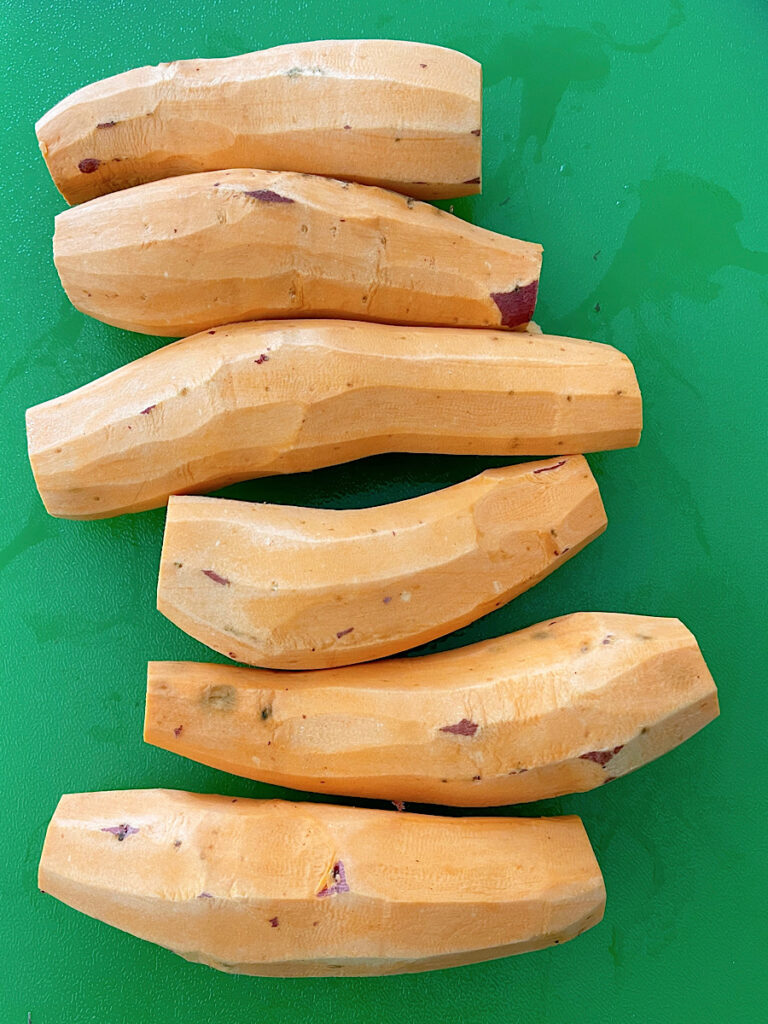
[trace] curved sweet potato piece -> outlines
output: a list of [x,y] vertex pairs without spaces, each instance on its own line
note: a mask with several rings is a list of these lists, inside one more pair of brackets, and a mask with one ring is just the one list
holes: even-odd
[[189,634],[236,660],[274,668],[324,668],[384,657],[448,633],[501,606],[549,574],[603,531],[607,522],[597,485],[583,456],[568,456],[493,470],[449,488],[409,500],[370,509],[326,510],[193,497],[170,497],[158,585],[158,609]]
[[227,326],[166,346],[75,391],[27,410],[28,449],[38,488],[50,514],[86,520],[164,505],[170,494],[210,490],[255,476],[303,471],[389,451],[455,454],[544,455],[636,445],[641,430],[641,399],[631,361],[610,346],[559,337],[441,328],[401,328],[379,324],[324,320],[247,323]]
[[694,637],[679,620],[633,615],[583,612],[542,623],[516,633],[443,653],[312,672],[286,673],[224,665],[183,662],[150,662],[148,669],[145,740],[221,770],[281,786],[358,797],[464,806],[486,806],[539,800],[592,789],[652,761],[700,730],[718,714],[717,691]]

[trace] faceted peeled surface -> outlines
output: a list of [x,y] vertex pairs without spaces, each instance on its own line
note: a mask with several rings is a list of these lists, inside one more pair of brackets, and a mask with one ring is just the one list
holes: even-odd
[[169,502],[158,587],[158,609],[188,633],[234,660],[275,668],[324,668],[388,656],[452,631],[503,605],[557,568],[604,530],[606,519],[597,485],[583,456],[567,457],[490,470],[455,486],[403,502],[371,509],[331,510],[243,503],[212,498],[172,497]]
[[434,207],[383,189],[309,175],[251,169],[234,169],[180,176],[127,189],[65,211],[56,218],[54,260],[66,293],[78,309],[112,325],[144,333],[177,337],[236,321],[321,316],[417,325],[516,328],[532,320],[541,263],[541,246],[477,227]]
[[69,202],[76,203],[144,182],[191,172],[248,166],[314,173],[380,185],[423,199],[447,198],[480,192],[482,100],[480,64],[457,51],[421,43],[386,40],[328,40],[293,44],[222,59],[197,59],[139,68],[88,85],[64,99],[38,121],[36,129],[40,146],[56,185]]
[[286,787],[384,800],[471,806],[518,803],[592,789],[640,767],[687,739],[718,715],[717,691],[694,637],[679,620],[608,613],[576,613],[508,635],[444,653],[313,672],[276,672],[223,665],[183,662],[151,662],[148,668],[145,740],[221,770]]
[[631,446],[639,440],[642,412],[640,395],[631,361],[610,346],[573,339],[475,329],[407,328],[339,320],[248,323],[213,329],[158,350],[71,393],[32,408],[27,413],[28,448],[38,487],[50,514],[71,518],[97,518],[164,505],[170,494],[209,490],[256,476],[305,471],[390,450],[441,454],[544,455]]
[[539,948],[567,940],[600,920],[606,899],[601,874],[580,819],[572,817],[542,819],[448,818],[303,803],[241,800],[163,790],[64,795],[49,826],[40,866],[39,887],[78,910],[193,959],[230,972],[298,976],[387,974],[457,965]]

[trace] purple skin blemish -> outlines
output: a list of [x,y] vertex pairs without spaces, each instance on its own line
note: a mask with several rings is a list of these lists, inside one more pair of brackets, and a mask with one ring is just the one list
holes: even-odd
[[102,832],[106,832],[115,835],[120,842],[124,841],[126,837],[137,834],[139,829],[128,824],[122,824],[114,826],[106,827],[101,829]]
[[279,919],[278,917],[274,917],[269,919],[269,922],[272,928],[275,928],[279,926]]
[[527,285],[515,287],[512,291],[491,293],[490,297],[495,302],[501,314],[501,325],[507,327],[514,327],[530,322],[535,308],[538,288],[538,279]]
[[592,761],[603,767],[617,754],[623,749],[623,744],[611,750],[606,750],[592,751],[579,755],[580,759]]
[[469,184],[480,184],[480,177],[475,177],[471,179],[467,179],[462,183]]
[[244,191],[242,194],[247,197],[269,203],[281,203],[290,204],[295,203],[293,199],[279,194],[269,189]]
[[351,125],[347,124],[346,123],[343,127],[344,130],[351,130]]
[[387,596],[383,598],[383,603],[386,604],[390,603],[392,601],[392,597],[391,596]]
[[333,883],[331,886],[326,886],[316,894],[318,898],[339,894],[351,891],[347,882],[343,863],[340,861],[335,863],[332,869],[331,876]]
[[110,128],[114,126],[118,123],[114,120],[103,122],[97,124],[97,129],[105,129]]
[[205,898],[208,899],[213,898],[212,894],[211,894],[207,892],[202,892],[196,897],[199,899]]
[[601,642],[602,645],[608,645],[612,643],[614,638],[613,635],[608,634]]
[[269,356],[265,353],[261,353],[254,361],[258,366],[269,360]]
[[201,570],[203,574],[214,582],[223,586],[230,586],[230,581],[223,577],[213,570],[208,569]]
[[534,475],[554,470],[566,464],[566,460],[562,460],[551,466],[546,466],[539,469],[535,469],[533,472]]
[[178,725],[180,726],[173,728],[174,735],[177,739],[179,737],[183,729],[183,725]]
[[478,137],[481,135],[481,129],[479,128],[471,131],[470,135],[471,134]]
[[397,811],[401,812],[405,811],[405,802],[397,800],[399,801],[391,801],[393,805]]
[[353,631],[354,627],[350,627],[346,629],[336,633],[337,639],[340,639]]
[[96,158],[85,158],[78,163],[78,168],[81,173],[88,174],[95,172],[99,168],[101,161]]
[[439,731],[464,736],[474,736],[478,728],[478,724],[463,717],[458,723],[441,727]]
[[141,415],[146,415],[156,408],[156,404],[153,404],[141,410]]

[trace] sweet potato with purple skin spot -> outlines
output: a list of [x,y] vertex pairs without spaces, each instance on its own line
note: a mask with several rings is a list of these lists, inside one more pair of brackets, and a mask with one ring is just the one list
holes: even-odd
[[[177,662],[149,663],[144,738],[149,742],[218,769],[280,786],[384,800],[475,806],[518,803],[589,790],[646,764],[688,739],[718,715],[717,691],[694,637],[679,620],[607,613],[577,613],[505,636],[439,654],[310,672],[280,673],[232,666]],[[224,684],[231,686],[232,699],[224,709],[207,699],[213,686]],[[616,641],[607,647],[599,639],[608,627]],[[269,706],[268,720],[259,710]]]
[[54,260],[65,291],[76,308],[109,324],[139,332],[176,337],[235,321],[304,317],[332,317],[426,326],[517,328],[532,320],[541,263],[541,247],[471,225],[437,208],[378,188],[303,174],[247,169],[235,169],[174,177],[105,196],[59,214],[54,237]]
[[193,59],[134,69],[83,87],[57,104],[35,125],[40,147],[56,186],[71,204],[142,183],[192,172],[247,166],[307,172],[383,186],[424,199],[448,198],[480,192],[482,96],[481,65],[461,52],[428,44],[393,40],[326,40],[291,44],[222,59]]
[[[504,819],[497,817],[450,818],[328,805],[249,800],[162,790],[72,794],[62,797],[48,829],[40,863],[39,883],[42,890],[85,914],[174,951],[185,958],[231,973],[285,977],[390,975],[456,966],[552,946],[574,937],[601,920],[605,901],[603,880],[583,826],[577,817]],[[136,820],[140,832],[121,845],[101,831],[105,821]]]
[[[597,485],[582,455],[557,460],[552,472],[537,474],[538,462],[490,470],[447,489],[377,508],[336,510],[257,504],[222,499],[172,496],[169,501],[158,585],[158,609],[181,628],[210,647],[246,663],[285,669],[326,668],[388,656],[448,633],[507,603],[563,564],[603,531],[607,522]],[[463,728],[460,715],[437,724]],[[222,586],[211,572],[228,583]]]
[[[71,393],[27,410],[28,451],[39,491],[50,514],[86,520],[164,505],[170,494],[212,490],[250,477],[310,470],[389,451],[454,454],[543,455],[591,451],[637,444],[641,429],[642,403],[632,364],[623,354],[606,345],[550,336],[438,328],[399,328],[380,324],[310,320],[241,324],[203,333],[158,350]],[[138,414],[150,402],[152,415]]]

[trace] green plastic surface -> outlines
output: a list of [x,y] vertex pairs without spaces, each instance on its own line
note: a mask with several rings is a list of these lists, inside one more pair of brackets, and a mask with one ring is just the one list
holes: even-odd
[[[180,1022],[499,1022],[759,1022],[766,1012],[766,629],[765,625],[767,240],[765,179],[768,12],[760,0],[689,0],[427,3],[411,0],[180,3],[0,1],[2,53],[2,310],[6,339],[0,355],[4,508],[0,523],[3,785],[0,1019],[5,1023],[58,1024]],[[484,194],[454,202],[457,214],[491,228],[544,243],[545,255],[537,318],[547,331],[613,342],[634,360],[644,394],[646,427],[639,449],[590,456],[608,510],[608,532],[517,602],[427,649],[446,649],[582,608],[678,616],[694,631],[720,688],[722,717],[680,749],[608,788],[519,809],[523,814],[571,812],[582,814],[605,875],[609,902],[604,923],[570,944],[526,956],[431,974],[360,980],[268,980],[220,975],[85,917],[37,891],[36,869],[46,824],[62,791],[162,786],[254,796],[284,793],[207,769],[141,742],[146,660],[216,657],[155,612],[154,593],[163,522],[162,511],[90,523],[49,519],[36,493],[25,452],[23,409],[88,381],[154,348],[160,341],[112,329],[75,312],[61,290],[51,257],[52,218],[63,206],[38,152],[32,124],[50,106],[80,85],[133,66],[192,56],[222,56],[294,40],[353,35],[421,39],[464,50],[485,64]],[[342,507],[383,503],[445,486],[503,460],[390,456],[285,479],[265,479],[230,491],[257,499]]]

